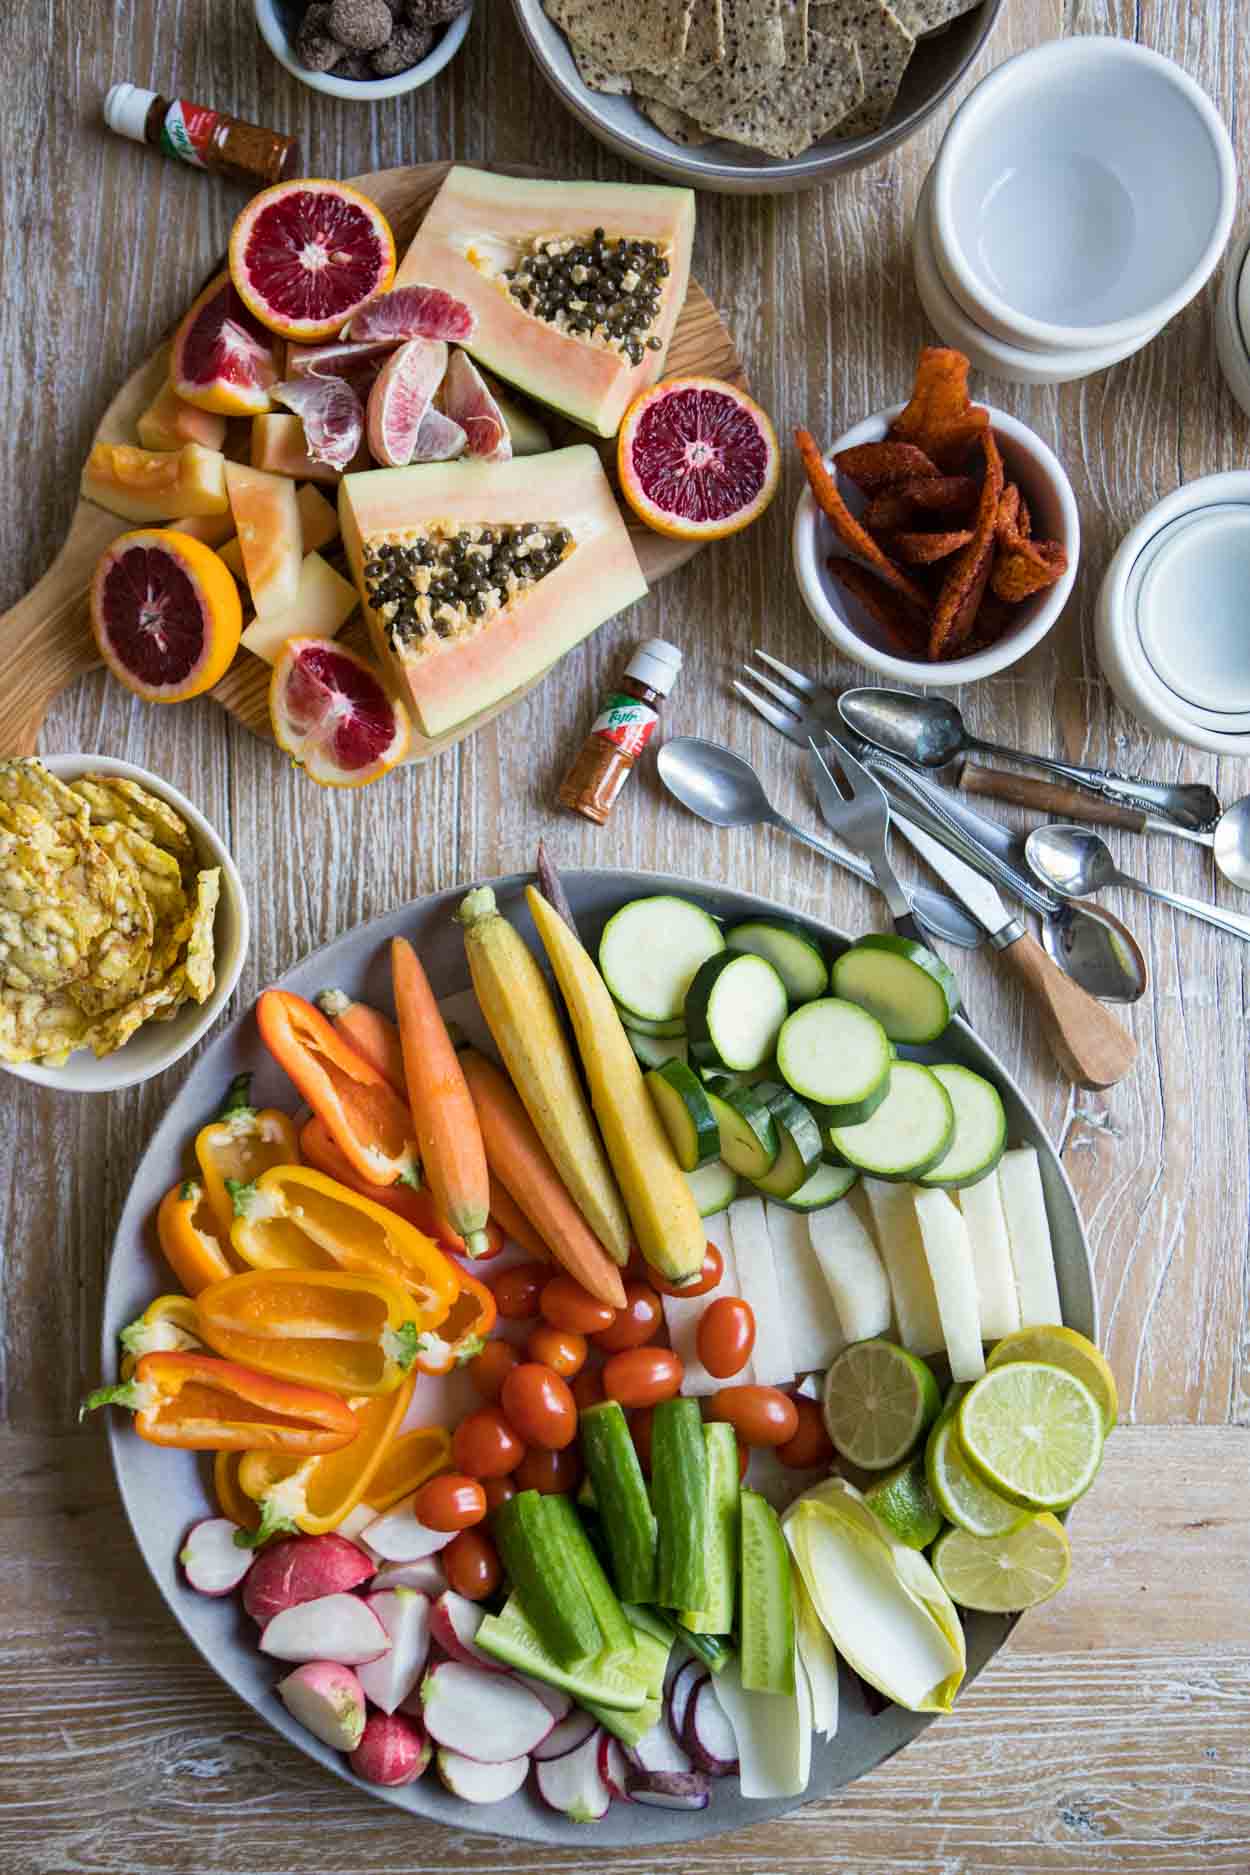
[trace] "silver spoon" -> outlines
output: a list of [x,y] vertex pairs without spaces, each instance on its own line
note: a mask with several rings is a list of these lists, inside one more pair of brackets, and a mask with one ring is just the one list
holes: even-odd
[[859,687],[842,692],[837,703],[844,723],[874,746],[925,768],[941,768],[963,753],[975,751],[996,755],[1010,762],[1034,767],[1085,787],[1107,799],[1128,802],[1195,832],[1211,830],[1222,812],[1214,791],[1201,784],[1164,783],[1121,777],[1113,771],[1095,769],[1017,750],[970,735],[958,707],[948,699],[878,687]]
[[1224,911],[1205,902],[1157,888],[1120,871],[1106,842],[1098,835],[1077,825],[1057,825],[1037,828],[1027,838],[1025,850],[1028,861],[1035,874],[1062,896],[1081,898],[1111,886],[1122,886],[1189,914],[1223,931],[1250,940],[1250,916]]

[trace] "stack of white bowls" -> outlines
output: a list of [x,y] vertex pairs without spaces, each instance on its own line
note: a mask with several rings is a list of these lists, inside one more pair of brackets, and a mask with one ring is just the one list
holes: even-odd
[[1204,287],[1227,244],[1236,202],[1236,167],[1228,132],[1206,93],[1172,61],[1131,41],[1074,36],[1016,56],[994,71],[971,93],[950,124],[919,202],[914,233],[915,278],[928,318],[945,342],[965,352],[977,368],[1001,379],[1029,384],[1063,383],[1087,376],[1137,352]]

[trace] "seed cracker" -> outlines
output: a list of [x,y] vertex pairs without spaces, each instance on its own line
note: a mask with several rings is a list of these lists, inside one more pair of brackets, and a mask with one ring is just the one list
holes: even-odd
[[563,29],[570,42],[606,72],[620,74],[635,68],[664,73],[680,61],[685,51],[693,0],[636,0],[631,9],[623,9],[612,0],[543,0],[545,12]]
[[722,61],[704,71],[689,63],[661,78],[635,75],[635,89],[641,94],[683,111],[706,129],[715,121],[761,94],[786,62],[779,0],[722,0],[725,31],[725,55]]
[[903,27],[888,0],[811,0],[813,26],[833,38],[848,38],[854,42],[859,53],[865,90],[864,101],[838,125],[839,135],[848,138],[870,134],[880,128],[890,115],[915,45],[914,36]]
[[717,133],[781,159],[797,156],[831,131],[864,101],[865,89],[856,47],[850,40],[835,40],[814,29],[808,35],[808,63],[789,67],[768,91],[709,127]]
[[917,38],[939,30],[955,19],[973,11],[980,0],[890,0],[891,6],[903,26]]
[[579,74],[583,82],[592,90],[608,95],[620,96],[630,94],[632,87],[629,72],[613,72],[585,52],[576,44],[570,43],[570,48]]
[[723,61],[725,54],[725,28],[722,0],[695,0],[682,65],[704,70]]

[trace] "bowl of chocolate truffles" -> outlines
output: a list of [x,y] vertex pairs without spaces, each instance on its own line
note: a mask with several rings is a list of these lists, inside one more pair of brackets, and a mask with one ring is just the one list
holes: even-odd
[[423,86],[447,65],[463,43],[473,9],[472,0],[253,0],[257,26],[269,50],[286,69],[310,88],[333,96],[371,101],[393,97]]

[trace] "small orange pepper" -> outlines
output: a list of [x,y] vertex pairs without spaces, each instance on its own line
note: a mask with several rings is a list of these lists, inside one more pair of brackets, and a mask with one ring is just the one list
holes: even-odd
[[335,1529],[365,1495],[408,1410],[417,1377],[413,1373],[390,1394],[348,1401],[358,1429],[351,1443],[338,1451],[296,1461],[271,1452],[255,1451],[243,1455],[238,1468],[238,1490],[259,1507],[259,1521],[251,1546],[258,1546],[278,1534],[300,1531],[314,1536]]
[[[438,1212],[428,1188],[415,1189],[400,1183],[384,1188],[362,1178],[338,1147],[322,1120],[315,1113],[305,1124],[300,1133],[301,1154],[306,1161],[353,1191],[389,1209],[439,1244],[444,1251],[460,1256],[468,1255],[464,1241]],[[479,1261],[487,1260],[504,1248],[504,1234],[497,1224],[488,1224],[491,1246]]]
[[291,992],[268,988],[257,1001],[257,1019],[262,1039],[362,1178],[387,1187],[399,1179],[419,1184],[420,1168],[411,1112],[382,1074],[348,1044],[313,1004]]
[[157,1211],[156,1224],[158,1240],[166,1261],[189,1295],[193,1296],[210,1283],[231,1274],[234,1267],[220,1241],[216,1216],[209,1208],[203,1186],[196,1179],[186,1179],[173,1186],[163,1197]]
[[130,1380],[94,1391],[85,1401],[81,1413],[112,1403],[135,1411],[135,1428],[141,1437],[157,1445],[200,1450],[274,1450],[304,1455],[335,1450],[349,1443],[357,1428],[347,1403],[330,1391],[287,1381],[211,1355],[169,1352],[142,1355]]
[[251,1183],[269,1166],[299,1162],[298,1133],[291,1116],[275,1108],[257,1110],[249,1104],[250,1074],[244,1073],[231,1082],[224,1105],[217,1116],[198,1131],[193,1148],[204,1182],[206,1196],[221,1235],[228,1237],[233,1217],[231,1190],[234,1185]]
[[425,1375],[442,1375],[474,1358],[483,1348],[496,1323],[497,1305],[493,1290],[466,1270],[461,1272],[461,1289],[447,1317],[436,1331],[424,1331],[418,1339],[416,1366]]
[[213,1464],[213,1489],[220,1514],[247,1530],[254,1530],[259,1524],[259,1510],[257,1504],[242,1492],[238,1479],[239,1467],[246,1453],[222,1450],[215,1454]]
[[409,1495],[430,1477],[447,1467],[451,1460],[451,1437],[446,1427],[430,1426],[412,1429],[396,1438],[387,1448],[363,1496],[363,1501],[380,1513],[390,1508]]
[[287,1269],[249,1270],[210,1286],[195,1300],[202,1339],[221,1357],[290,1381],[351,1396],[388,1394],[400,1387],[416,1356],[422,1328],[411,1293],[394,1282],[345,1270]]

